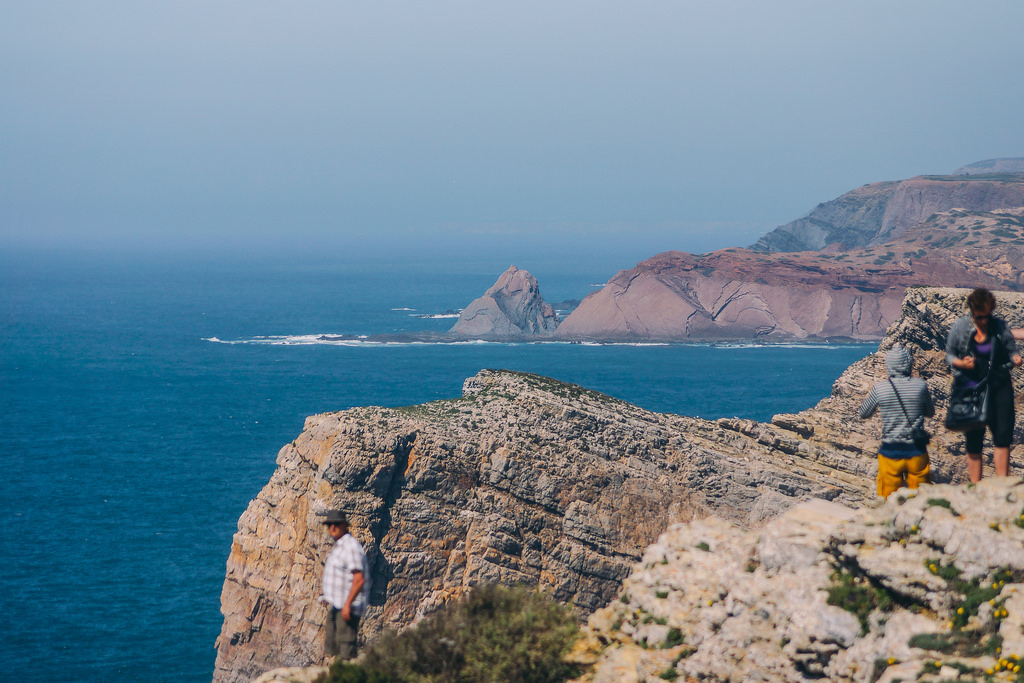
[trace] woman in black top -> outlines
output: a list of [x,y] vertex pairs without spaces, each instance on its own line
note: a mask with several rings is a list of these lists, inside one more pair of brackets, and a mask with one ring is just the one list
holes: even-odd
[[[1008,366],[1021,366],[1022,358],[1017,351],[1013,332],[1002,319],[992,314],[995,307],[995,297],[988,289],[978,288],[971,292],[967,300],[969,315],[958,319],[951,328],[947,341],[947,359],[953,368],[954,382],[969,386],[976,385],[989,376],[989,411],[987,425],[991,431],[994,449],[993,462],[997,476],[1007,476],[1009,471],[1009,455],[1012,442],[1015,418],[1013,388]],[[985,428],[981,427],[965,433],[969,478],[973,483],[982,479],[982,451]]]

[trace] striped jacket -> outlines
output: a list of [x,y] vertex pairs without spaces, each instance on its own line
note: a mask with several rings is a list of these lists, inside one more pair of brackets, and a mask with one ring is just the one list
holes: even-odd
[[900,347],[895,347],[886,354],[885,363],[889,379],[875,384],[860,407],[860,418],[865,419],[871,416],[876,410],[880,410],[882,421],[882,443],[913,445],[911,431],[914,426],[922,426],[925,418],[933,416],[935,411],[928,387],[923,379],[911,377],[912,359],[908,351]]

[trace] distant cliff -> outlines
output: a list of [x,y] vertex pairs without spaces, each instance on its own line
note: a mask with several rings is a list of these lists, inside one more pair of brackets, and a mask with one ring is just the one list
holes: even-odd
[[958,209],[932,215],[881,245],[823,251],[768,254],[739,248],[725,249],[701,255],[675,252],[660,254],[616,275],[602,289],[588,296],[560,325],[555,336],[562,339],[677,341],[731,339],[779,340],[845,338],[878,340],[897,317],[906,288],[916,286],[985,286],[995,289],[1017,289],[1024,286],[1024,208],[984,212]]
[[844,249],[882,244],[900,236],[904,231],[938,213],[956,209],[971,211],[987,211],[1024,206],[1024,173],[1006,173],[997,175],[983,175],[923,176],[901,181],[873,183],[847,193],[836,199],[820,204],[806,216],[776,228],[750,247],[753,251],[774,252],[793,252],[825,249],[832,244]]
[[513,265],[506,270],[483,296],[473,301],[462,311],[456,324],[451,328],[450,333],[459,337],[509,339],[533,336],[546,336],[554,333],[559,321],[554,308],[543,300],[536,278],[526,270],[520,270]]
[[960,168],[954,171],[954,175],[971,175],[1005,173],[1024,173],[1024,158],[1019,157],[1017,158],[1005,158],[993,159],[976,162]]

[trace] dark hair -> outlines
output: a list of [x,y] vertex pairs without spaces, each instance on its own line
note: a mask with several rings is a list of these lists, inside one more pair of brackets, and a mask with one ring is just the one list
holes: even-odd
[[987,308],[994,309],[996,304],[996,300],[993,294],[987,288],[975,288],[967,298],[967,306],[970,311],[978,311]]

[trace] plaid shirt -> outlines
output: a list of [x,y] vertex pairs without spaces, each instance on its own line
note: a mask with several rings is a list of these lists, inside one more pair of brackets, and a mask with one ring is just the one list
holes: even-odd
[[347,533],[336,541],[326,561],[324,569],[321,600],[328,602],[337,609],[342,609],[345,605],[352,587],[352,572],[362,572],[364,580],[364,584],[361,591],[353,600],[351,610],[353,614],[360,615],[365,611],[368,600],[370,581],[366,557],[361,545],[352,535]]

